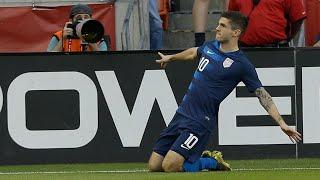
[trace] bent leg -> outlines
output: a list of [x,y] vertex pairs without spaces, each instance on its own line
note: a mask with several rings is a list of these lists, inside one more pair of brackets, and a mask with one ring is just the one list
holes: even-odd
[[190,162],[186,160],[185,159],[183,156],[178,153],[174,151],[170,150],[163,160],[162,164],[162,168],[164,172],[184,172],[182,171],[189,172],[198,172],[204,170],[204,169],[211,170],[217,169],[217,162],[215,159],[211,158],[200,158],[193,162]]
[[155,152],[152,152],[152,153],[149,160],[148,165],[148,167],[149,171],[154,172],[162,172],[163,170],[162,165],[164,158],[163,156]]
[[151,172],[155,172],[164,171],[162,167],[162,164],[165,157],[173,144],[179,136],[179,132],[178,129],[181,118],[180,116],[176,114],[170,123],[167,128],[166,128],[162,131],[153,148],[153,151],[150,157],[149,162],[149,169]]
[[165,157],[162,163],[162,167],[165,172],[179,172],[183,171],[183,164],[185,160],[185,158],[177,152],[170,150],[169,151]]

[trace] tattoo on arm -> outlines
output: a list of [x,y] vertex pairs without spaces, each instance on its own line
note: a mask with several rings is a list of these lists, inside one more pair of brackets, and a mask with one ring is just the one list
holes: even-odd
[[258,97],[261,104],[265,109],[266,111],[270,111],[269,110],[272,105],[274,105],[274,103],[271,96],[270,95],[263,87],[256,89],[255,93],[257,97]]
[[283,119],[279,113],[272,99],[272,98],[268,92],[262,87],[257,89],[256,89],[255,93],[256,95],[259,99],[260,103],[265,109],[273,118],[279,125]]

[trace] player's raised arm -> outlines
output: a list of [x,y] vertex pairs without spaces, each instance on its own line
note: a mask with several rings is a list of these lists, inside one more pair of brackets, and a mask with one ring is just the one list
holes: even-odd
[[269,114],[279,125],[282,131],[289,136],[290,140],[294,143],[295,142],[299,142],[301,139],[301,134],[296,131],[287,125],[279,113],[277,108],[272,99],[272,98],[268,92],[262,87],[259,88],[255,90],[255,94],[259,99],[260,103]]
[[181,60],[186,60],[184,61],[192,60],[196,59],[197,55],[197,51],[198,47],[193,47],[176,54],[170,55],[163,55],[162,53],[158,52],[158,53],[161,58],[161,59],[155,61],[158,63],[160,63],[161,67],[164,68],[165,68],[168,63],[172,61]]

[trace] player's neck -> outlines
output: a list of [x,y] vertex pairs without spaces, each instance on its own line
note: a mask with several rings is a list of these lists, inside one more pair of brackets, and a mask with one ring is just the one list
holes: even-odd
[[230,52],[234,52],[239,50],[238,43],[237,41],[231,41],[227,42],[223,42],[225,43],[221,42],[220,45],[220,50],[225,53]]

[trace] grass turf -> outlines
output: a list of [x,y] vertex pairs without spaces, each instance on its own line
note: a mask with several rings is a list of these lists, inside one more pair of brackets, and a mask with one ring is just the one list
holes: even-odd
[[[189,173],[152,173],[140,171],[146,169],[146,163],[119,163],[97,164],[69,164],[47,165],[35,165],[13,166],[0,166],[0,179],[7,179],[11,180],[22,179],[30,179],[34,180],[47,179],[57,179],[61,180],[68,179],[92,179],[96,180],[103,179],[140,179],[177,179],[194,180],[211,179],[218,180],[222,179],[235,180],[245,180],[249,179],[266,180],[275,180],[279,179],[298,180],[304,179],[313,180],[320,179],[320,159],[279,159],[257,160],[235,160],[229,161],[235,171],[229,172],[211,172]],[[114,171],[128,171],[126,170],[133,171],[138,170],[138,172],[111,172]]]

